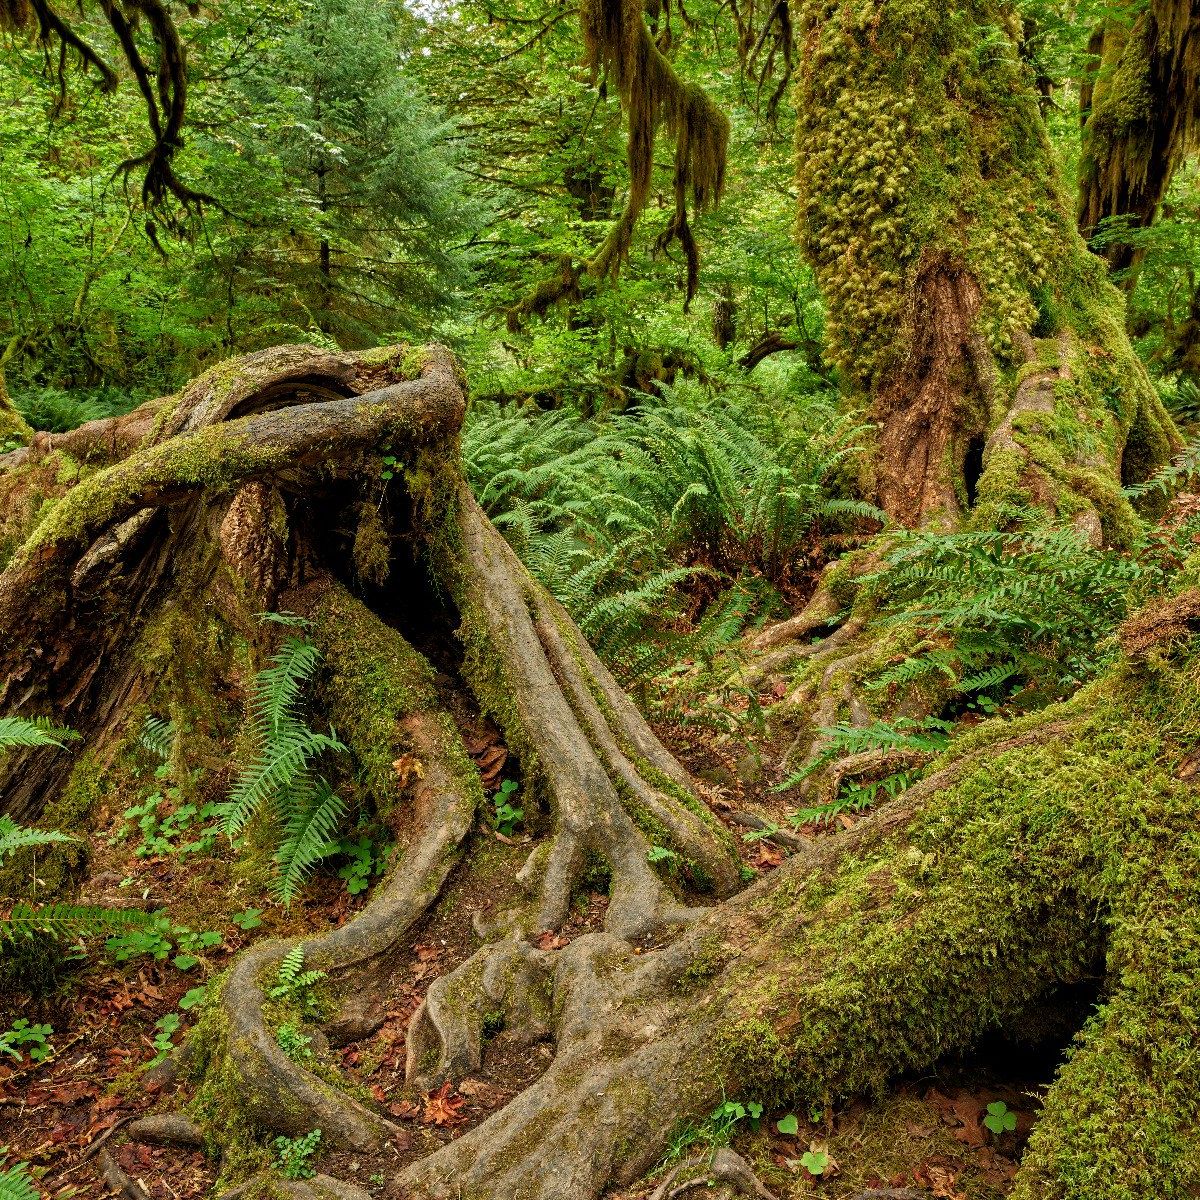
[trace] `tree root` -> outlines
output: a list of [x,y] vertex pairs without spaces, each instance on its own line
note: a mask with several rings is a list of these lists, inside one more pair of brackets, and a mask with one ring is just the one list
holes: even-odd
[[204,1139],[203,1131],[194,1121],[180,1113],[159,1113],[140,1118],[132,1122],[127,1129],[128,1136],[134,1141],[162,1145],[202,1146]]
[[763,1185],[743,1158],[731,1149],[725,1147],[717,1150],[706,1163],[692,1163],[689,1169],[703,1165],[702,1173],[677,1184],[673,1182],[683,1171],[682,1167],[675,1169],[651,1196],[649,1200],[671,1200],[699,1187],[709,1188],[715,1184],[725,1184],[739,1195],[750,1197],[754,1200],[778,1200],[775,1196]]
[[97,1164],[102,1182],[111,1190],[126,1197],[126,1200],[150,1200],[149,1194],[142,1184],[125,1172],[107,1150],[101,1150],[97,1156]]
[[[321,488],[332,478],[353,489],[384,444],[405,458],[404,536],[460,619],[461,676],[519,762],[535,849],[519,876],[528,900],[484,927],[485,945],[430,990],[409,1031],[408,1074],[419,1085],[476,1069],[485,1020],[499,1011],[517,1037],[554,1043],[547,1071],[486,1120],[396,1174],[396,1200],[595,1200],[608,1186],[630,1184],[655,1163],[673,1128],[712,1110],[724,1094],[827,1103],[877,1090],[898,1074],[923,1069],[1016,1019],[1054,987],[1106,974],[1106,1000],[1055,1081],[1017,1182],[1016,1200],[1106,1200],[1146,1194],[1181,1200],[1200,1187],[1194,989],[1198,961],[1195,800],[1180,759],[1192,743],[1197,667],[1162,650],[1050,714],[976,729],[924,779],[841,835],[803,845],[782,867],[741,893],[731,848],[670,757],[559,608],[530,578],[464,489],[451,457],[463,401],[450,360],[431,351],[420,379],[286,408],[296,389],[248,388],[245,413],[214,427],[187,427],[81,482],[61,500],[0,577],[1,685],[7,705],[44,704],[91,736],[145,686],[132,643],[140,619],[185,582],[236,610],[245,579],[228,574],[284,492],[299,487],[273,546],[272,578],[307,612],[330,665],[329,707],[363,708],[349,683],[366,669],[351,651],[395,663],[402,682],[374,702],[381,721],[347,736],[361,763],[411,754],[423,769],[398,809],[408,831],[404,859],[346,926],[303,941],[306,967],[323,970],[344,1037],[369,1029],[415,928],[451,872],[483,793],[415,649],[330,578],[356,578],[333,532],[321,527]],[[300,1136],[319,1126],[324,1146],[376,1148],[395,1131],[384,1115],[283,1055],[264,1012],[272,975],[292,941],[257,943],[237,960],[186,1051],[205,1075],[196,1109],[220,1140],[222,1115],[236,1111],[254,1130]],[[855,713],[853,678],[869,651],[852,631],[813,655],[818,719]],[[554,950],[538,950],[539,935],[564,923],[574,891],[602,870],[611,882],[605,926]],[[103,667],[81,670],[90,614],[113,603],[121,621],[90,633]],[[29,756],[15,776],[22,798],[55,779]],[[761,1196],[731,1158],[705,1177]],[[647,859],[655,844],[675,851],[679,876],[659,876]],[[1110,1137],[1134,1118],[1144,1123],[1145,1144]],[[393,583],[371,585],[400,604],[412,599]],[[376,803],[395,802],[372,767]],[[725,903],[701,907],[702,884]]]

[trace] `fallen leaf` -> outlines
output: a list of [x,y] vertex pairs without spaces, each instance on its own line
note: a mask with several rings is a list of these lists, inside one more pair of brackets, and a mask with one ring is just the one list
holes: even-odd
[[466,1101],[464,1097],[451,1095],[452,1087],[450,1081],[446,1081],[438,1090],[425,1096],[421,1119],[422,1123],[443,1127],[464,1123],[468,1118],[460,1112]]
[[762,867],[777,867],[784,861],[784,855],[782,851],[765,841],[758,841],[755,861],[755,865]]
[[394,760],[392,766],[398,778],[401,788],[407,788],[412,781],[424,778],[424,768],[414,754],[405,754]]

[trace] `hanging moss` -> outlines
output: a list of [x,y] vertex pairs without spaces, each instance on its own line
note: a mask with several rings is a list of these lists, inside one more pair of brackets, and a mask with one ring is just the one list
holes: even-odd
[[[1196,146],[1200,117],[1200,14],[1188,0],[1156,0],[1130,17],[1108,19],[1092,45],[1100,61],[1080,103],[1087,109],[1080,165],[1078,223],[1085,236],[1091,236],[1105,218],[1127,214],[1139,227],[1151,224],[1174,174],[1188,152]],[[1116,239],[1104,250],[1113,268],[1133,266],[1138,257],[1129,243]]]

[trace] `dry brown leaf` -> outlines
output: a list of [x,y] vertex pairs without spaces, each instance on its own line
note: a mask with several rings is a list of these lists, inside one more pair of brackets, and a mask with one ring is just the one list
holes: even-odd
[[394,760],[392,765],[400,784],[401,788],[407,788],[411,782],[424,778],[424,768],[414,754],[405,754]]
[[451,1095],[452,1085],[447,1080],[438,1090],[425,1096],[421,1120],[425,1124],[432,1124],[439,1127],[447,1127],[465,1122],[468,1118],[459,1111],[465,1104],[465,1097]]

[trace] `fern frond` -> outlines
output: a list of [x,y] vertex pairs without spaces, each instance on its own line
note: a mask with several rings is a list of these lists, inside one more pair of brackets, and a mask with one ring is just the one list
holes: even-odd
[[287,906],[317,863],[337,850],[339,826],[347,812],[346,804],[321,777],[304,802],[293,800],[280,806],[287,813],[283,826],[283,838],[277,849],[274,858],[279,872],[272,884],[272,891],[278,901]]
[[0,717],[0,752],[12,748],[24,748],[44,746],[55,746],[62,749],[65,741],[75,739],[79,736],[73,731],[56,725],[44,718],[25,719],[17,717]]
[[50,830],[46,831],[20,826],[8,816],[0,815],[0,861],[20,848],[58,843],[72,842],[76,839],[59,831]]
[[150,715],[146,718],[138,738],[139,743],[150,753],[164,763],[170,759],[176,731],[173,722]]
[[147,927],[154,923],[155,917],[140,910],[56,903],[36,908],[24,902],[15,903],[7,917],[0,917],[0,941],[15,941],[19,937],[47,936],[52,939],[102,936],[120,930]]
[[275,737],[265,743],[258,756],[239,774],[227,799],[222,805],[222,830],[228,837],[234,837],[260,809],[290,787],[306,774],[311,760],[324,751],[344,751],[344,745],[333,736],[322,734],[296,722],[289,722]]
[[40,1196],[28,1172],[29,1163],[18,1163],[13,1166],[0,1172],[0,1200],[39,1200]]

